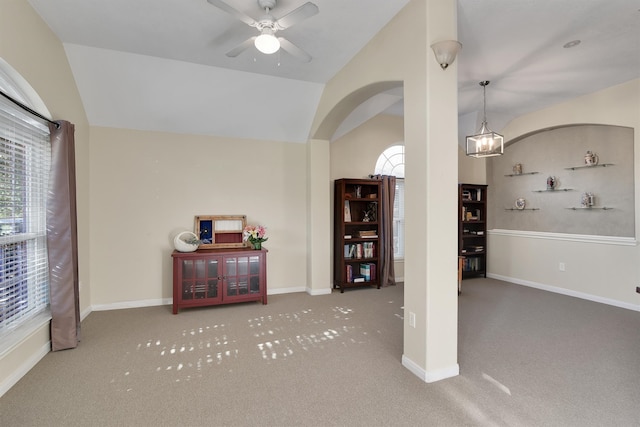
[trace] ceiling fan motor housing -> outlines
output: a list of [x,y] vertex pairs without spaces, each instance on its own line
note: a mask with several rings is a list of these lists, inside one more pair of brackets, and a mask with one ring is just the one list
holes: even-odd
[[276,3],[276,0],[257,0],[258,3],[261,8],[264,9],[268,8],[271,10],[275,7]]

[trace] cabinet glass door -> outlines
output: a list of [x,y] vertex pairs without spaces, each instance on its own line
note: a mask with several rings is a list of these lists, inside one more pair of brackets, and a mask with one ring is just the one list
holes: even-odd
[[260,261],[259,256],[240,256],[236,257],[229,257],[225,258],[225,298],[236,298],[240,299],[245,296],[259,294],[260,292],[260,283],[259,279],[260,267]]
[[218,283],[219,279],[218,268],[219,263],[217,259],[203,260],[205,259],[197,259],[195,260],[182,260],[182,276],[181,280],[182,288],[181,297],[183,301],[218,298]]

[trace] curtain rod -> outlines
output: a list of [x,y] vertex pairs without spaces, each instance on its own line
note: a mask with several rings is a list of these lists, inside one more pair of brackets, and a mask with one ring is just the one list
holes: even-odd
[[0,90],[0,95],[1,95],[21,108],[31,114],[47,122],[56,126],[56,128],[60,128],[60,124],[51,120],[17,100]]

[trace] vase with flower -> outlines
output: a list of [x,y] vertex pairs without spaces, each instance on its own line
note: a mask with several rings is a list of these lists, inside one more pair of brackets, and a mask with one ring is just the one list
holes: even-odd
[[253,249],[260,250],[262,243],[268,240],[268,237],[265,237],[267,228],[259,225],[255,226],[251,225],[247,225],[243,231],[243,239],[245,242],[248,241]]

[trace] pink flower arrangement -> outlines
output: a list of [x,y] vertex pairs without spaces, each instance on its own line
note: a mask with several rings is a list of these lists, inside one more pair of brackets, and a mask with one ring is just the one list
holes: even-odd
[[266,235],[266,227],[261,226],[259,225],[255,226],[251,225],[247,225],[243,231],[243,240],[248,241],[252,244],[261,243],[268,240],[268,238],[264,236]]

